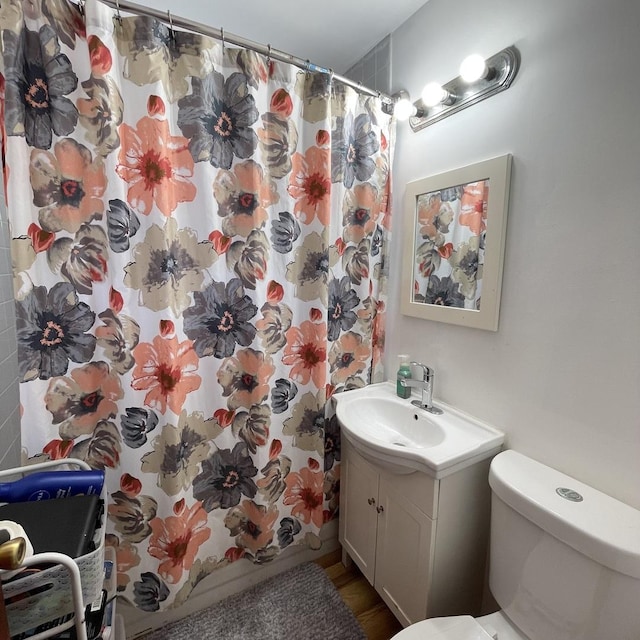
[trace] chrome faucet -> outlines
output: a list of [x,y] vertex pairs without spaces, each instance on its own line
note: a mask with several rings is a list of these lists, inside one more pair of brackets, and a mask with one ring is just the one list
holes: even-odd
[[421,363],[415,362],[409,363],[413,367],[421,367],[423,372],[422,380],[410,379],[401,379],[400,383],[402,387],[418,388],[422,390],[422,400],[412,400],[412,404],[418,407],[434,414],[443,414],[442,409],[434,406],[432,400],[433,389],[435,373],[433,369]]

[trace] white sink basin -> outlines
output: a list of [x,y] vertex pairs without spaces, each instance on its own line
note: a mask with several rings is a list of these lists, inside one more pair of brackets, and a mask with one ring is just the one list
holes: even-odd
[[386,382],[334,395],[337,405],[337,418],[341,425],[343,434],[361,455],[395,473],[410,473],[422,471],[438,479],[499,452],[504,441],[504,434],[479,421],[440,402],[435,403],[443,410],[443,415],[435,415],[413,406],[410,400],[398,398],[395,393],[395,384]]

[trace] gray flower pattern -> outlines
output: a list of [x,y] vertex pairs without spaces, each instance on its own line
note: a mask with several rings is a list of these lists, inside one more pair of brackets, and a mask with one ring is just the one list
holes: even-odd
[[214,282],[201,292],[194,292],[194,305],[184,311],[184,331],[194,343],[194,348],[199,357],[203,357],[212,355],[217,358],[225,358],[231,356],[234,352],[236,344],[247,347],[252,343],[256,333],[256,328],[250,321],[257,314],[257,309],[249,296],[245,295],[242,283],[239,278],[232,278],[228,283]]
[[350,279],[347,275],[340,279],[334,278],[329,284],[328,321],[328,338],[331,342],[337,340],[341,332],[351,329],[357,321],[357,316],[354,310],[360,303],[360,299],[352,287]]
[[196,162],[208,161],[215,167],[230,170],[234,157],[244,159],[251,157],[257,145],[257,135],[251,126],[257,121],[259,113],[255,105],[255,99],[249,92],[246,75],[237,72],[232,74],[226,79],[219,72],[213,71],[202,79],[196,77],[192,78],[192,93],[179,100],[178,124],[184,136],[189,139],[189,149]]
[[64,375],[68,369],[69,361],[81,363],[90,361],[95,351],[96,337],[88,333],[95,320],[95,314],[86,303],[79,301],[76,291],[71,283],[57,283],[49,290],[42,286],[36,287],[21,300],[16,301],[16,321],[18,345],[18,364],[20,381],[25,382],[36,379],[47,380],[51,378]]
[[193,481],[193,494],[195,498],[202,501],[204,509],[208,512],[218,508],[227,509],[237,505],[240,501],[242,494],[252,499],[258,490],[253,478],[258,472],[244,442],[237,442],[233,449],[220,449],[202,462],[202,471]]
[[438,305],[442,306],[464,308],[464,297],[459,289],[459,285],[448,276],[442,278],[432,275],[429,280],[426,294],[423,301],[428,304]]
[[147,443],[147,434],[155,429],[158,423],[158,416],[153,410],[144,408],[132,407],[126,409],[126,415],[120,416],[123,441],[131,448],[139,448]]
[[74,104],[66,96],[77,88],[78,79],[72,68],[68,57],[62,53],[55,33],[49,25],[45,24],[36,32],[25,28],[20,35],[8,30],[3,31],[3,39],[6,86],[5,125],[8,136],[25,136],[28,145],[46,150],[51,147],[53,132],[58,136],[70,135],[77,123],[78,112]]
[[140,222],[138,216],[126,203],[119,199],[113,199],[109,201],[109,208],[107,212],[107,221],[109,244],[110,248],[116,253],[123,253],[129,250],[130,246],[130,240],[137,232],[140,226]]
[[288,211],[283,211],[278,214],[278,219],[272,222],[271,240],[274,250],[282,254],[288,253],[292,250],[294,242],[297,240],[301,232],[300,226],[296,219]]
[[379,143],[375,133],[372,129],[371,120],[368,114],[360,114],[354,119],[350,112],[345,118],[336,118],[336,124],[333,130],[332,149],[332,182],[343,182],[345,187],[350,189],[356,179],[362,182],[366,181],[373,175],[375,168],[375,163],[372,157],[379,149]]

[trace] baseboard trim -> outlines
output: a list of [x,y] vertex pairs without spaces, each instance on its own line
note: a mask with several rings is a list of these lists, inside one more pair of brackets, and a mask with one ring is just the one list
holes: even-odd
[[317,551],[301,545],[293,545],[284,550],[278,557],[268,564],[256,565],[244,560],[240,560],[213,573],[199,583],[184,604],[178,608],[156,613],[144,612],[124,601],[118,602],[118,613],[122,614],[124,619],[127,639],[132,640],[146,633],[164,626],[210,606],[228,596],[244,590],[264,580],[296,566],[301,563],[315,560],[339,548],[338,535],[338,522],[336,518],[322,527],[320,535],[322,545]]

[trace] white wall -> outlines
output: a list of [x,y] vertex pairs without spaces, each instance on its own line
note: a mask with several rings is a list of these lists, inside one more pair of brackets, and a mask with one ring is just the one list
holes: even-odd
[[[640,507],[640,75],[640,3],[635,0],[431,0],[392,35],[392,89],[406,88],[415,98],[428,80],[448,81],[456,76],[460,60],[473,50],[488,56],[513,43],[522,52],[520,73],[509,90],[414,134],[406,122],[398,125],[394,178],[394,215],[388,332],[386,356],[387,371],[394,376],[395,355],[405,353],[436,368],[436,396],[504,430],[508,446],[569,474],[635,506]],[[509,152],[514,158],[499,331],[494,333],[406,317],[399,313],[404,184],[409,181]]]

